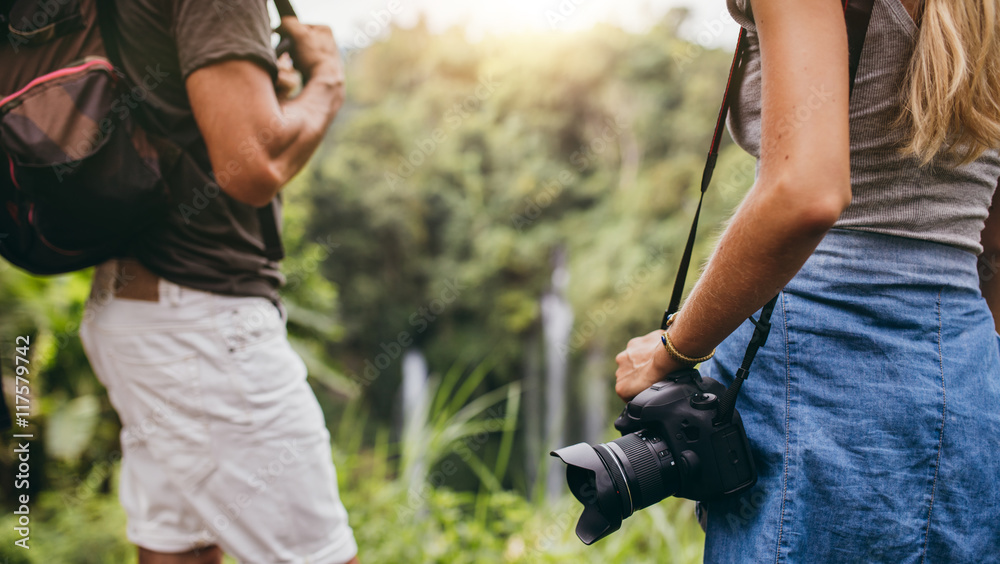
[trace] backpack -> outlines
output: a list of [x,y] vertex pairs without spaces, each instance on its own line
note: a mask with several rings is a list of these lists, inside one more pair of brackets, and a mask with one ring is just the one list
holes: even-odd
[[0,20],[7,28],[7,41],[0,45],[0,65],[4,70],[0,83],[0,254],[16,266],[35,274],[58,274],[90,267],[121,253],[138,230],[155,223],[158,215],[165,213],[169,195],[163,173],[175,163],[181,151],[163,137],[151,135],[138,124],[136,113],[120,102],[131,88],[127,77],[112,63],[111,40],[104,34],[114,6],[103,0],[4,0],[0,6]]
[[[127,253],[128,246],[141,230],[154,228],[170,207],[170,187],[213,181],[205,169],[206,158],[198,158],[144,121],[142,104],[137,107],[129,96],[133,86],[118,62],[113,0],[0,0],[0,25],[7,28],[7,41],[0,42],[0,153],[0,254],[16,266],[37,275],[52,275],[83,269]],[[268,259],[279,260],[284,256],[272,204],[258,210]]]

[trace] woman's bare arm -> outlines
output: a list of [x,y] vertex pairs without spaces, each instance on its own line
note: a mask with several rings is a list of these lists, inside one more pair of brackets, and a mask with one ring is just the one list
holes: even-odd
[[[762,149],[758,180],[733,217],[709,263],[669,332],[676,349],[692,357],[708,354],[754,312],[761,307],[792,279],[851,201],[848,117],[848,46],[842,6],[838,0],[785,1],[781,0],[752,0],[752,6],[760,40],[762,68]],[[626,400],[677,368],[660,343],[658,330],[629,342],[628,348],[619,355],[616,391]]]

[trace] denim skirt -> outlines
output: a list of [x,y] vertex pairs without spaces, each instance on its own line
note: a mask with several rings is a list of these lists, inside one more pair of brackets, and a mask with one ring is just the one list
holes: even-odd
[[[991,313],[980,291],[977,257],[968,251],[929,242],[851,230],[834,229],[782,293],[774,313],[770,338],[759,354],[737,404],[749,437],[759,477],[755,487],[736,498],[706,504],[708,517],[705,562],[890,562],[894,564],[933,562],[1000,562],[1000,343]],[[702,367],[703,374],[730,384],[754,329],[747,322],[719,347],[716,357]]]

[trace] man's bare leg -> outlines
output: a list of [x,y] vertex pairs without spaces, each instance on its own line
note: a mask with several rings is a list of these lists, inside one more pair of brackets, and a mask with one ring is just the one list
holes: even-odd
[[212,547],[201,548],[182,553],[163,553],[152,551],[139,546],[139,564],[221,564],[223,555],[223,551],[217,546],[210,546]]
[[[196,549],[185,553],[173,554],[160,553],[152,551],[139,547],[139,564],[221,564],[223,553],[217,546],[201,549]],[[361,564],[357,556],[345,564]]]

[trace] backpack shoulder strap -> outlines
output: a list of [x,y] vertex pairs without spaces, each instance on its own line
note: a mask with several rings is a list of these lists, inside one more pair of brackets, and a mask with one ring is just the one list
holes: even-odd
[[[261,231],[264,247],[264,254],[270,261],[279,261],[284,258],[285,254],[278,225],[278,209],[273,202],[257,210],[257,216]],[[124,70],[118,42],[118,27],[115,19],[116,7],[116,0],[95,0],[98,5],[98,20],[108,57],[115,67]],[[167,158],[170,163],[178,162],[180,152],[189,150],[189,147],[179,147],[163,132],[158,132],[161,138],[156,145],[161,154]],[[150,131],[155,131],[150,120],[140,118],[143,127]],[[142,116],[144,112],[140,111],[137,115]],[[283,3],[288,4],[287,0]]]

